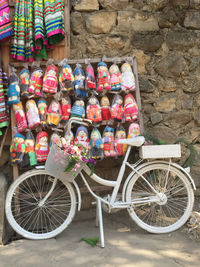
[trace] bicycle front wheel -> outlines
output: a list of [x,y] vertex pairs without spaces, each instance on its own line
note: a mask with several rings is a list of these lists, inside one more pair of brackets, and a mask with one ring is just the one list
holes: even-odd
[[[45,170],[32,170],[21,175],[11,186],[8,191],[6,199],[6,213],[9,223],[16,232],[26,238],[31,239],[47,239],[55,236],[62,232],[71,222],[74,216],[76,208],[76,196],[73,188],[69,183],[65,184],[51,175],[47,174]],[[47,197],[43,204],[40,203]],[[55,186],[53,188],[52,186],[54,182]]]
[[194,195],[192,187],[186,175],[176,168],[175,167],[160,163],[153,164],[150,164],[140,170],[140,175],[134,174],[127,187],[126,194],[126,201],[133,201],[138,199],[142,199],[154,197],[156,194],[153,192],[152,187],[163,197],[160,201],[152,202],[147,202],[135,204],[130,208],[128,210],[131,217],[138,225],[138,226],[151,233],[166,233],[174,231],[181,227],[188,219],[193,209]]

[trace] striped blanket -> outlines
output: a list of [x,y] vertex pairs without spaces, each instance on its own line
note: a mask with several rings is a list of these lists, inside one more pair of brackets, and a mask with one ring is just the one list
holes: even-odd
[[6,95],[7,91],[5,91],[4,86],[6,81],[5,80],[6,78],[4,73],[2,69],[0,67],[0,128],[2,128],[8,126],[8,114],[7,110]]
[[11,24],[10,18],[8,2],[7,0],[0,0],[0,41],[4,41],[8,39],[12,34],[12,22]]

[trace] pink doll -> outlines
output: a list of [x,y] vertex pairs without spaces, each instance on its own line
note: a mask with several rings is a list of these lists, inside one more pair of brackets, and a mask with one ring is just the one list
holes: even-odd
[[89,149],[88,153],[89,157],[95,159],[95,160],[99,160],[103,159],[104,155],[103,151],[103,147],[104,147],[102,138],[100,133],[98,129],[96,128],[94,128],[91,133],[89,145]]
[[41,96],[42,87],[43,81],[43,70],[39,67],[37,67],[32,73],[31,75],[30,82],[28,90],[29,94],[36,94],[37,96]]
[[62,146],[61,135],[60,137],[57,133],[53,133],[50,138],[50,142],[49,146],[51,149],[52,144],[56,144],[58,147],[62,148]]
[[137,119],[138,113],[138,107],[134,98],[132,95],[133,94],[129,94],[125,96],[124,101],[124,113],[125,121],[135,121]]
[[91,120],[93,121],[91,122],[98,122],[102,121],[101,110],[101,108],[99,102],[97,98],[93,96],[91,96],[88,101],[87,110],[86,108],[87,118]]
[[86,69],[86,85],[88,89],[96,89],[96,84],[94,70],[91,64],[89,64]]
[[111,91],[119,91],[121,88],[121,74],[119,68],[116,64],[112,64],[114,65],[111,65],[109,69],[110,75],[110,81],[111,87]]
[[103,62],[99,62],[97,66],[97,70],[98,74],[97,77],[98,85],[97,90],[101,92],[105,91],[103,90],[109,91],[111,89],[110,82],[110,76],[107,66],[107,64]]
[[106,126],[106,128],[104,130],[103,134],[104,154],[106,157],[115,156],[117,155],[115,150],[114,141],[114,129],[112,127],[108,126]]
[[28,97],[29,93],[28,91],[30,79],[30,73],[28,69],[27,68],[23,68],[19,74],[20,82],[20,87],[21,95],[27,97]]
[[40,125],[40,120],[39,113],[38,109],[34,100],[28,100],[26,103],[26,114],[28,122],[28,125],[30,129],[35,128],[39,125]]
[[102,119],[103,121],[107,121],[111,119],[111,111],[110,104],[109,100],[107,96],[103,96],[101,99],[101,111]]
[[22,162],[24,156],[25,150],[25,145],[24,140],[25,142],[25,137],[21,134],[20,133],[16,133],[13,138],[12,145],[10,146],[10,150],[11,160],[12,164],[18,164]]
[[43,92],[45,92],[47,94],[55,94],[57,92],[58,78],[57,79],[58,74],[58,70],[56,66],[52,64],[47,67],[43,80]]
[[22,132],[26,130],[28,128],[25,114],[22,104],[22,102],[17,103],[19,104],[13,104],[13,108],[15,113],[15,118],[18,131],[18,132]]
[[118,126],[116,130],[115,141],[115,147],[117,155],[118,156],[123,156],[125,153],[127,149],[127,144],[118,144],[118,141],[121,139],[126,139],[126,133],[124,127],[123,128],[120,124],[120,126]]
[[52,100],[52,101],[48,109],[47,123],[51,126],[57,127],[61,119],[62,113],[61,106],[59,102],[55,100]]
[[35,151],[38,163],[39,162],[45,162],[47,158],[49,153],[48,138],[48,134],[44,131],[37,133],[36,141],[35,150]]
[[122,76],[121,89],[126,92],[129,93],[127,92],[131,91],[135,90],[135,78],[130,64],[128,63],[124,63],[121,67]]
[[123,117],[123,100],[121,96],[119,95],[115,95],[115,96],[112,102],[111,113],[111,118],[116,121],[121,121]]
[[69,119],[71,112],[71,101],[69,97],[67,95],[66,97],[62,97],[61,102],[62,117],[61,120],[63,122],[67,122]]
[[129,127],[128,134],[128,138],[133,138],[139,135],[140,135],[140,128],[139,124],[135,123],[131,123]]
[[39,113],[41,124],[41,125],[46,126],[47,122],[46,123],[47,115],[47,104],[46,100],[45,100],[41,98],[38,102],[37,104],[38,106]]
[[86,148],[87,151],[89,146],[88,132],[87,128],[83,126],[82,126],[78,127],[78,128],[76,132],[76,135],[74,140],[74,144],[79,145],[79,144]]
[[67,64],[65,64],[62,68],[62,69],[59,76],[59,81],[61,90],[63,93],[71,91],[73,89],[74,75],[73,75],[71,66]]
[[66,131],[63,138],[62,136],[61,139],[62,145],[65,149],[66,148],[70,145],[74,143],[74,136],[72,131],[71,130],[70,134]]

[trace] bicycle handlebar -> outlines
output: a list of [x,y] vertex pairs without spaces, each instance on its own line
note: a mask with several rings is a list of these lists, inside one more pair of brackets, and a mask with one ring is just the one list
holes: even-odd
[[83,125],[88,126],[89,123],[92,123],[92,120],[75,117],[71,117],[73,118],[70,118],[67,124],[67,131],[70,135],[71,127],[72,123],[75,123]]

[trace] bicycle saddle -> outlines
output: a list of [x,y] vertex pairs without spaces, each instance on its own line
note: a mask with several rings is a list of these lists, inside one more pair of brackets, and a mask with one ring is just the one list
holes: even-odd
[[142,146],[145,141],[145,138],[142,136],[136,136],[136,137],[128,139],[122,139],[118,140],[118,144],[127,144],[127,145],[139,147]]

